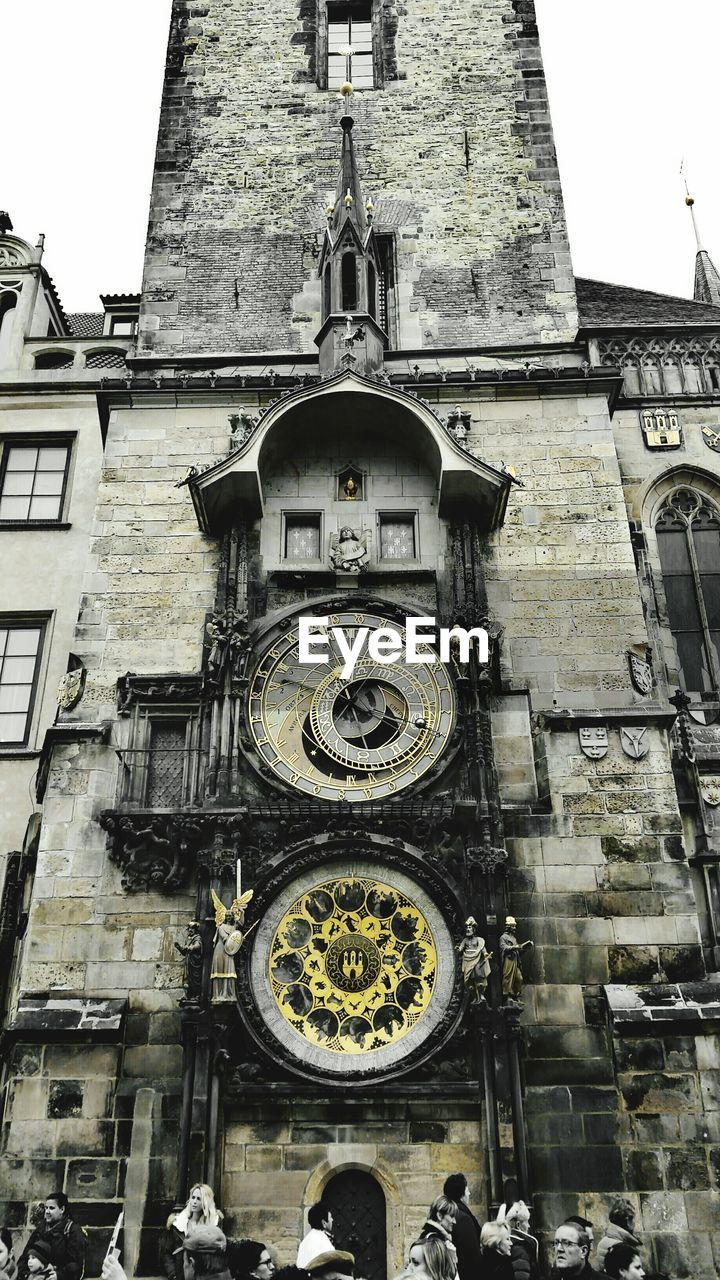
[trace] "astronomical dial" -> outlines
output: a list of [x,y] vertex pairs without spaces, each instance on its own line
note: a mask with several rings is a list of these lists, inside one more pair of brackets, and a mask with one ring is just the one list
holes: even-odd
[[364,646],[349,678],[342,675],[345,662],[330,629],[341,627],[348,643],[352,644],[361,628],[377,629],[391,627],[405,644],[404,627],[379,613],[345,610],[329,615],[327,649],[329,661],[300,664],[298,627],[276,632],[252,675],[248,693],[248,718],[255,747],[276,778],[310,797],[358,803],[383,798],[420,782],[431,771],[452,735],[456,712],[454,690],[447,670],[434,653],[429,663],[376,662]]

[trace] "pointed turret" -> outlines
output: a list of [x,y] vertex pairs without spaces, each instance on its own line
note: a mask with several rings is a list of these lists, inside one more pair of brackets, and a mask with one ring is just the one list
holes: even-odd
[[348,108],[352,86],[344,84],[345,110],[341,120],[342,140],[340,167],[334,202],[327,207],[327,225],[318,268],[322,283],[322,305],[323,325],[315,340],[320,350],[320,367],[324,374],[344,364],[361,373],[376,372],[381,366],[387,337],[377,323],[378,285],[381,269],[372,226],[374,207],[371,199],[364,200],[355,155],[352,133],[354,122]]
[[347,221],[352,222],[362,243],[365,239],[368,228],[367,212],[364,206],[356,161],[352,134],[354,119],[348,114],[344,114],[340,122],[342,133],[342,149],[340,171],[336,191],[336,196],[332,211],[328,219],[328,230],[334,241]]
[[720,274],[716,268],[708,251],[703,247],[700,236],[694,208],[694,198],[688,193],[686,197],[686,203],[691,213],[697,248],[695,265],[694,296],[695,301],[706,303],[720,307]]

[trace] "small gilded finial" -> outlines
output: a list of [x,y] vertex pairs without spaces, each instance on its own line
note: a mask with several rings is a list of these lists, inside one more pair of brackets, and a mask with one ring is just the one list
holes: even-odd
[[367,200],[365,205],[368,221],[371,221],[374,214],[375,208],[374,203],[371,196]]
[[349,210],[353,203],[353,199],[349,186],[344,197],[344,201],[345,207]]

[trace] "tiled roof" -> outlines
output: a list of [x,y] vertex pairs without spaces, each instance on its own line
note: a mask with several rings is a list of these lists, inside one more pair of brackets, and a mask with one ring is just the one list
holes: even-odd
[[581,326],[585,328],[616,326],[623,327],[694,325],[720,325],[720,307],[625,286],[581,278],[575,278]]
[[104,313],[73,313],[68,314],[67,318],[72,336],[79,337],[89,337],[102,336],[104,323]]

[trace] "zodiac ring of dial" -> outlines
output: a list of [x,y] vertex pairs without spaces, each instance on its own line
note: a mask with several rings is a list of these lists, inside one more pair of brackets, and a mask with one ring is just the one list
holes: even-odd
[[[299,663],[299,632],[295,626],[283,631],[276,629],[250,679],[247,706],[249,723],[254,745],[265,767],[275,779],[308,796],[332,800],[358,802],[383,798],[422,781],[431,771],[452,736],[456,718],[456,701],[448,670],[430,650],[428,663],[376,663],[363,650],[349,679],[342,678],[344,660],[329,632],[329,662]],[[404,641],[404,628],[379,612],[344,610],[329,615],[328,628],[341,627],[352,644],[361,626],[374,630],[392,626]]]
[[425,1015],[435,988],[437,964],[436,942],[427,918],[413,900],[397,887],[369,877],[331,879],[303,893],[284,913],[273,935],[268,958],[268,978],[274,1001],[283,1019],[307,1042],[335,1054],[374,1053],[403,1039]]

